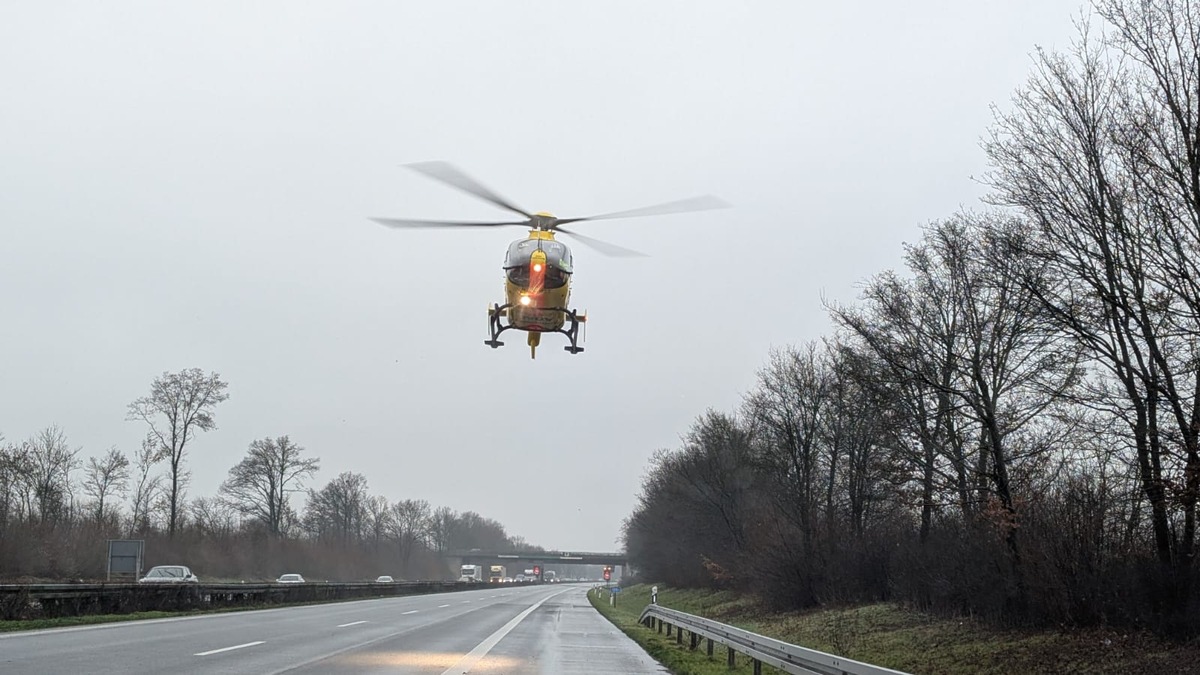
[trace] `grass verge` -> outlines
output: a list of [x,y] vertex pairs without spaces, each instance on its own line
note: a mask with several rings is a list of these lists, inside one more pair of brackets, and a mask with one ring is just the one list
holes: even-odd
[[[0,620],[0,633],[110,623],[117,622],[229,613],[304,606],[356,602],[383,598],[385,596],[375,597],[352,598],[283,603],[266,603],[241,606],[175,611],[156,611],[134,612],[122,614],[88,615],[40,619]],[[386,597],[417,597],[429,593]]]
[[91,615],[42,619],[16,620],[0,620],[0,633],[99,624],[126,621],[165,618],[205,613],[216,613],[215,611],[207,612],[196,611],[188,612],[175,612],[149,611],[126,614],[108,615]]
[[[917,675],[1052,673],[1084,673],[1102,675],[1141,675],[1197,672],[1200,666],[1200,643],[1169,643],[1148,635],[1102,629],[1033,632],[999,630],[973,620],[932,617],[891,603],[787,613],[765,611],[755,598],[732,592],[674,589],[659,585],[659,605],[700,615],[798,645]],[[594,607],[677,675],[708,675],[752,672],[745,657],[738,657],[739,669],[727,671],[725,649],[716,644],[712,660],[707,657],[703,643],[693,652],[686,638],[682,644],[636,622],[650,597],[648,584],[623,588],[613,608],[606,595],[589,594]],[[765,665],[764,672],[775,672]]]

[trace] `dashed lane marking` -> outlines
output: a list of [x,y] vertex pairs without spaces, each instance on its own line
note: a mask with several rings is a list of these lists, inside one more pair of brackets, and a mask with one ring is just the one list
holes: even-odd
[[207,651],[194,654],[194,656],[206,656],[241,649],[258,645],[264,644],[264,641],[257,641],[248,643],[217,649]]

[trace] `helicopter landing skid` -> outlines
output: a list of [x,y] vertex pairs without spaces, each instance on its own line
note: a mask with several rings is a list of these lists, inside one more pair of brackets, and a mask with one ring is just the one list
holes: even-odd
[[[586,323],[586,314],[580,316],[577,311],[554,307],[556,308],[538,308],[544,310],[557,311],[563,313],[571,328],[561,328],[552,330],[538,331],[540,333],[557,333],[565,335],[570,340],[570,345],[565,346],[564,350],[576,355],[585,349],[578,345],[580,325]],[[505,344],[497,339],[504,331],[515,328],[511,323],[501,323],[501,317],[506,315],[506,310],[514,305],[510,303],[502,305],[496,304],[488,310],[490,339],[484,341],[484,344],[495,349]]]

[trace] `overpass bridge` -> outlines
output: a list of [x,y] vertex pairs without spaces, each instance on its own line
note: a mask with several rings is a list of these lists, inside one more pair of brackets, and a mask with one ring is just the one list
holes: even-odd
[[619,568],[621,577],[626,575],[628,564],[628,558],[624,552],[535,551],[505,551],[472,549],[464,551],[449,551],[444,554],[447,559],[460,561],[455,565],[472,564],[481,565],[525,563],[543,565],[583,565],[614,566]]

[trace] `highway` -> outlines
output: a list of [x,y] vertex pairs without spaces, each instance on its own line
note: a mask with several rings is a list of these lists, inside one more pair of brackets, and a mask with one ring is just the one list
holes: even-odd
[[668,672],[588,605],[585,586],[557,584],[447,593],[54,629],[0,635],[0,674],[118,673],[125,674],[196,673],[415,673],[437,675],[476,673],[559,675],[639,674]]

